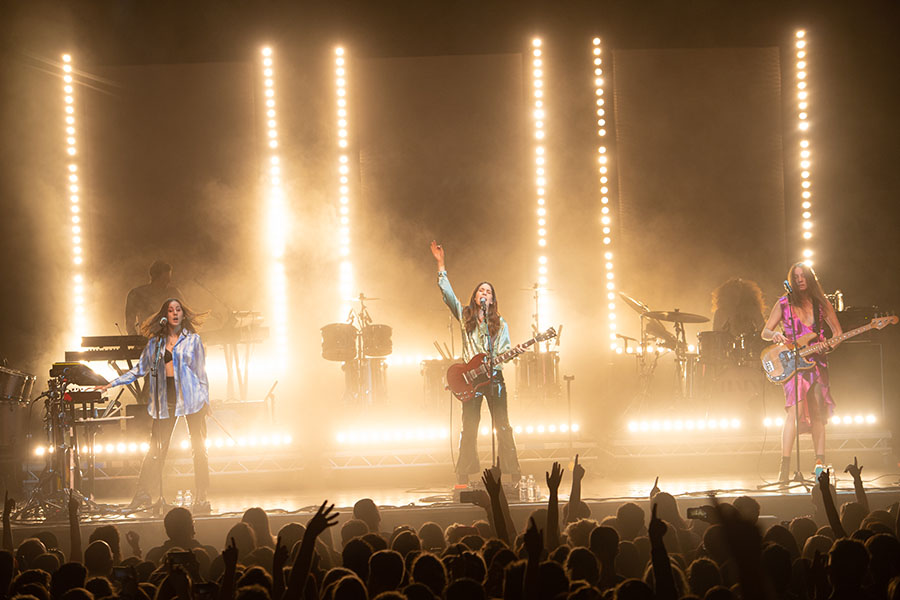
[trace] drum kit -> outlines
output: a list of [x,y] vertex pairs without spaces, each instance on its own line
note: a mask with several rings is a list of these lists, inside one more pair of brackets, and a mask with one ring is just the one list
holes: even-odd
[[[648,305],[620,291],[618,296],[641,317],[641,336],[639,340],[620,334],[616,335],[625,342],[627,352],[634,355],[638,365],[639,386],[634,408],[641,409],[649,397],[651,384],[660,356],[659,348],[673,351],[674,361],[674,380],[675,400],[710,400],[710,396],[722,388],[734,388],[730,381],[737,372],[742,375],[739,387],[746,390],[748,381],[755,385],[759,377],[754,368],[764,344],[757,332],[744,332],[736,336],[726,331],[702,331],[697,334],[697,344],[688,344],[684,324],[699,324],[709,322],[709,318],[699,314],[683,312],[677,309],[669,311],[651,311]],[[668,330],[664,323],[673,323],[673,331]],[[633,351],[628,344],[633,342],[637,346]]]
[[346,322],[328,324],[321,328],[322,336],[322,355],[325,360],[343,363],[342,368],[345,378],[345,389],[344,400],[349,403],[356,403],[366,405],[382,402],[387,399],[385,358],[392,353],[392,328],[387,325],[374,323],[366,307],[366,302],[378,300],[378,298],[370,298],[361,293],[355,300],[360,304],[359,310],[350,310]]

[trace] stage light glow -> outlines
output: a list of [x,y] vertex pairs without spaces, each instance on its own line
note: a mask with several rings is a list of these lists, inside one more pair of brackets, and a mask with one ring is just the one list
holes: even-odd
[[[62,58],[63,84],[63,111],[65,152],[69,159],[66,164],[65,179],[69,193],[68,197],[72,223],[70,241],[73,278],[80,282],[85,262],[85,250],[83,246],[82,230],[80,226],[80,205],[78,167],[76,160],[78,155],[77,144],[77,133],[74,114],[76,101],[73,76],[72,55],[63,53]],[[73,294],[70,317],[69,333],[72,344],[80,344],[80,339],[88,330],[84,307],[85,302],[83,286]]]
[[346,50],[339,46],[334,49],[335,63],[335,91],[338,105],[336,124],[338,155],[338,210],[340,227],[337,239],[337,253],[340,258],[338,266],[339,275],[337,283],[338,296],[341,300],[336,317],[341,320],[349,313],[355,285],[353,264],[349,257],[351,253],[351,230],[350,226],[351,204],[349,178],[350,169],[349,138],[349,126],[347,106]]
[[267,207],[266,227],[263,232],[263,238],[268,248],[268,284],[270,300],[270,325],[274,347],[276,372],[284,372],[290,355],[290,346],[288,342],[288,330],[289,326],[286,267],[284,262],[289,219],[285,194],[281,184],[280,157],[278,151],[278,124],[276,106],[274,50],[268,46],[261,49],[262,63],[260,74],[262,81],[262,90],[267,108],[264,113],[262,122],[266,130],[266,150],[263,154],[266,158],[263,164],[263,172],[267,174],[264,194]]
[[[812,220],[811,183],[809,140],[804,137],[800,139],[799,165],[800,169],[801,189],[802,224],[801,239],[805,242],[800,250],[806,264],[811,266],[814,250],[809,242],[813,237],[812,232],[813,224]],[[795,75],[797,82],[797,128],[806,135],[810,128],[807,83],[809,73],[807,69],[808,65],[806,58],[806,32],[798,29],[795,33],[796,58]]]
[[[603,246],[609,247],[612,243],[612,220],[608,205],[610,201],[609,196],[608,180],[606,176],[608,161],[608,150],[606,144],[606,138],[605,119],[600,118],[597,122],[598,145],[597,149],[601,188],[600,189],[601,216],[600,220]],[[606,114],[603,108],[604,101],[601,97],[605,92],[601,57],[602,53],[601,39],[595,36],[592,40],[592,54],[594,58],[593,80],[594,84],[598,117],[602,117]],[[610,303],[607,313],[610,347],[614,351],[618,351],[619,344],[615,334],[616,328],[615,322],[616,318],[615,303]],[[606,287],[611,298],[616,287],[615,283],[614,266],[611,252],[606,252]]]
[[[544,107],[543,94],[545,66],[541,58],[542,52],[540,48],[542,43],[540,38],[533,38],[532,43],[532,84],[534,100],[531,111],[533,134],[536,144],[534,148],[535,154],[535,186],[537,210],[537,247],[541,249],[548,247],[548,213],[546,197],[547,180],[545,167],[546,163],[546,149],[542,141],[546,139],[545,119],[546,115]],[[538,254],[538,276],[536,281],[537,309],[535,317],[538,325],[551,319],[549,301],[546,290],[549,280],[549,268],[547,256],[542,250]]]

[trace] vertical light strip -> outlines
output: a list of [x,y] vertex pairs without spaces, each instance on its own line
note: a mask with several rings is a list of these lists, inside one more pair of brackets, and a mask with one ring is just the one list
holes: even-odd
[[546,174],[545,119],[546,115],[544,103],[544,64],[542,54],[542,40],[534,37],[532,44],[533,119],[535,146],[535,171],[538,259],[537,295],[538,294],[536,319],[539,327],[546,322],[548,315],[548,300],[547,293],[548,276],[547,237]]
[[66,181],[70,208],[73,305],[71,319],[71,332],[76,343],[80,346],[80,338],[88,333],[85,312],[85,293],[83,229],[79,174],[79,167],[76,132],[74,73],[71,54],[62,54],[63,99],[67,164]]
[[338,46],[335,50],[335,83],[336,87],[338,162],[339,192],[339,268],[338,291],[341,300],[338,319],[343,320],[350,311],[354,285],[353,266],[350,255],[350,173],[347,86],[345,50]]
[[800,132],[799,151],[799,160],[801,184],[802,232],[803,245],[802,254],[807,265],[812,266],[813,262],[813,251],[811,245],[813,223],[812,222],[811,158],[810,143],[808,136],[809,124],[809,94],[807,80],[808,75],[807,62],[806,36],[804,30],[798,30],[795,34],[796,60],[796,75],[798,128]]
[[609,158],[606,144],[607,128],[604,92],[605,80],[603,76],[601,39],[595,36],[592,41],[592,54],[594,69],[594,77],[597,135],[598,133],[598,163],[601,199],[601,214],[602,238],[605,266],[605,281],[610,348],[614,350],[618,347],[616,333],[617,327],[616,316],[616,291],[612,245],[612,218],[610,204],[608,169]]
[[289,349],[288,338],[288,311],[287,282],[285,267],[285,250],[287,230],[287,218],[284,191],[282,185],[282,170],[278,137],[273,49],[265,46],[261,51],[262,57],[262,78],[265,107],[266,139],[265,157],[266,179],[267,225],[265,235],[268,246],[268,262],[271,315],[270,323],[276,348],[276,355],[275,359],[279,372],[283,372],[286,367]]

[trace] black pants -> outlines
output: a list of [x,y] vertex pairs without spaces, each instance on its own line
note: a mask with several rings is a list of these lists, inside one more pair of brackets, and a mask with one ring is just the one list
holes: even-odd
[[[176,422],[174,401],[168,404],[168,418],[159,419],[153,418],[150,447],[142,463],[138,485],[138,492],[144,492],[152,495],[159,490],[161,468],[162,469]],[[195,485],[194,499],[206,500],[209,486],[209,471],[206,444],[207,431],[206,422],[206,407],[200,411],[186,416],[191,442],[194,467]],[[167,398],[174,399],[176,395],[173,378],[167,378]]]
[[494,373],[494,386],[485,394],[478,393],[470,402],[463,403],[462,416],[462,428],[459,445],[459,455],[456,469],[457,475],[471,475],[480,473],[480,467],[477,450],[477,439],[483,398],[487,398],[488,406],[493,418],[493,424],[496,431],[498,453],[501,471],[508,483],[510,475],[518,476],[521,472],[512,431],[509,423],[507,401],[507,390],[501,373]]

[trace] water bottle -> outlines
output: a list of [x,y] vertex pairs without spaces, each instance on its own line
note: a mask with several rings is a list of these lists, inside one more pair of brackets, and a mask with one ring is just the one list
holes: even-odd
[[521,502],[528,502],[528,484],[526,476],[522,475],[518,484],[519,500]]
[[817,483],[820,475],[825,469],[826,468],[824,464],[820,462],[816,462],[814,472],[814,479]]
[[535,501],[535,486],[536,484],[533,475],[529,474],[527,478],[526,484],[527,490],[527,501],[531,502]]
[[192,493],[190,489],[185,490],[184,499],[184,505],[182,506],[186,506],[188,507],[192,506]]
[[175,499],[174,505],[177,506],[184,506],[184,494],[183,490],[179,489],[177,492]]
[[537,480],[533,480],[532,485],[533,490],[532,494],[532,498],[534,502],[539,502],[541,499],[541,493],[540,486]]

